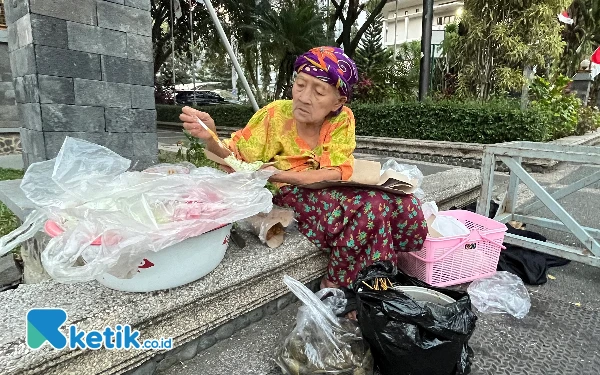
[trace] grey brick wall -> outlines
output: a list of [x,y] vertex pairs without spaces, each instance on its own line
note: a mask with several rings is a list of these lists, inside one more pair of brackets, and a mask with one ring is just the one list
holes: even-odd
[[[21,133],[25,165],[55,157],[66,136],[78,137],[105,146],[130,159],[140,169],[157,162],[156,112],[154,102],[153,56],[151,34],[150,0],[21,0],[6,5],[8,28],[8,46],[0,46],[0,76],[7,79],[0,80],[0,107],[12,104],[14,108],[0,111],[0,128],[5,124],[21,128]],[[4,69],[13,75],[2,75]]]
[[19,113],[15,99],[16,93],[13,86],[11,72],[9,56],[8,44],[0,42],[0,133],[13,132],[15,131],[10,129],[15,129],[20,127],[19,120]]

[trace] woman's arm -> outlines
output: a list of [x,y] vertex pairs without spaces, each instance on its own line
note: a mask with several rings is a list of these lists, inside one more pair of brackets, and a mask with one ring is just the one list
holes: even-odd
[[299,172],[293,171],[282,171],[272,176],[268,181],[274,182],[285,183],[295,185],[301,185],[314,183],[329,180],[341,180],[342,174],[339,170],[331,169],[321,169],[319,170],[312,170]]

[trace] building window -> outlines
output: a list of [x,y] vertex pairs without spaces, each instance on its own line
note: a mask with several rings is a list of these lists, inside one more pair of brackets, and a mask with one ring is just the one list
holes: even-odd
[[437,17],[437,25],[443,25],[443,17]]
[[419,13],[419,8],[417,8],[415,12],[415,13]]
[[408,15],[408,11],[405,11],[405,15]]
[[6,29],[6,24],[4,8],[4,0],[0,0],[0,29]]

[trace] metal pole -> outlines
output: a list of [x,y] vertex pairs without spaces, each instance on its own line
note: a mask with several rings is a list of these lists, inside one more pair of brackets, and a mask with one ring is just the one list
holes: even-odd
[[171,31],[172,59],[172,72],[173,94],[173,99],[175,106],[177,103],[176,104],[175,85],[175,54],[174,33],[174,7],[173,0],[171,0],[170,2],[170,6],[171,26],[170,24]]
[[398,0],[396,0],[395,18],[394,37],[394,54],[393,58],[394,62],[396,60],[397,50],[397,33],[398,21],[397,23],[398,17]]
[[431,62],[431,44],[432,34],[433,12],[433,0],[423,0],[423,7],[424,5],[422,20],[422,29],[421,54],[419,88],[419,101],[423,101],[427,97],[429,82]]
[[189,4],[190,24],[190,50],[192,62],[192,70],[193,92],[193,102],[195,106],[197,102],[196,99],[196,90],[195,69],[194,46],[194,38],[193,23],[192,2],[193,1],[189,0]]
[[226,49],[235,67],[239,77],[241,80],[247,94],[255,111],[259,111],[259,107],[251,90],[247,80],[235,55],[219,20],[215,10],[210,0],[194,0],[199,3],[203,1],[206,6],[209,13],[218,32],[222,42]]

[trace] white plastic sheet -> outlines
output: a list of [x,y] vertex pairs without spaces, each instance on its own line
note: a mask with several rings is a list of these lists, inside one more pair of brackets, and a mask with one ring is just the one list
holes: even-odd
[[523,282],[518,276],[506,271],[498,271],[494,276],[473,281],[469,286],[467,290],[471,298],[472,303],[481,313],[508,313],[520,319],[527,315],[531,307],[530,296]]
[[471,232],[464,224],[457,219],[453,217],[445,215],[440,215],[438,209],[436,202],[425,202],[422,206],[424,217],[428,222],[429,228],[429,234],[434,237],[449,237],[467,235]]
[[[105,272],[124,279],[134,276],[143,254],[149,251],[158,251],[186,239],[272,209],[272,195],[265,186],[272,172],[266,171],[226,173],[212,168],[195,168],[192,164],[158,165],[144,172],[128,171],[132,162],[104,147],[68,136],[57,158],[31,165],[25,173],[21,186],[26,196],[40,208],[33,212],[22,226],[0,240],[0,255],[9,251],[20,243],[32,237],[49,220],[56,222],[64,231],[51,240],[42,254],[42,264],[51,277],[62,282],[79,282],[92,280]],[[91,244],[99,238],[100,244]]]

